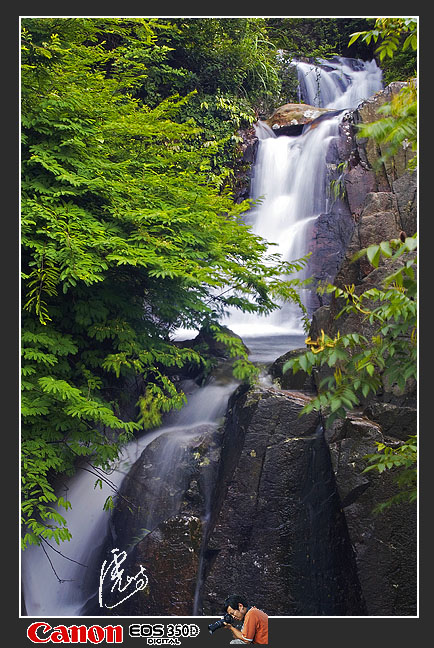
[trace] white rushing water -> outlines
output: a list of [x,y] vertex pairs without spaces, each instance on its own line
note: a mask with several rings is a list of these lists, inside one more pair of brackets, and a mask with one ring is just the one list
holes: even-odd
[[320,60],[321,66],[303,62],[293,62],[297,69],[302,101],[309,105],[333,109],[354,109],[364,100],[370,97],[382,88],[382,73],[375,60],[366,62],[340,57],[336,57],[330,60]]
[[[271,250],[279,253],[284,260],[295,261],[307,253],[310,232],[316,218],[326,210],[327,197],[326,186],[326,157],[329,144],[338,133],[338,116],[319,122],[315,129],[308,130],[300,136],[276,136],[271,129],[261,122],[256,127],[259,143],[252,186],[252,199],[261,199],[258,205],[248,216],[253,232],[276,245]],[[300,310],[296,304],[288,303],[266,317],[254,314],[244,314],[234,310],[224,323],[242,337],[277,335],[299,335],[303,333]]]
[[[84,604],[95,594],[89,573],[94,574],[100,548],[108,532],[109,515],[103,510],[104,502],[120,485],[127,471],[149,443],[162,434],[170,433],[161,458],[161,470],[169,473],[180,443],[194,435],[198,425],[208,424],[216,425],[225,410],[229,396],[236,386],[232,383],[217,381],[195,392],[189,397],[187,406],[166,425],[129,444],[125,449],[122,458],[107,477],[113,488],[103,481],[102,489],[93,487],[98,476],[83,469],[67,481],[67,496],[73,508],[64,514],[73,537],[71,541],[49,547],[32,547],[23,553],[21,569],[22,589],[28,616],[80,616]],[[340,114],[318,122],[315,128],[306,128],[300,136],[278,136],[261,121],[255,126],[259,144],[252,182],[252,198],[261,200],[248,214],[248,223],[254,232],[276,245],[270,252],[279,252],[284,260],[292,261],[305,255],[308,248],[310,232],[315,221],[321,213],[327,212],[327,150],[338,133]],[[363,100],[381,89],[381,73],[374,62],[362,64],[336,57],[325,69],[305,63],[297,63],[303,102],[340,110],[353,109]],[[283,304],[281,308],[267,317],[232,312],[224,323],[241,336],[252,351],[251,360],[260,362],[273,360],[286,351],[302,345],[303,333],[299,308],[291,304]],[[73,560],[66,560],[61,553]]]

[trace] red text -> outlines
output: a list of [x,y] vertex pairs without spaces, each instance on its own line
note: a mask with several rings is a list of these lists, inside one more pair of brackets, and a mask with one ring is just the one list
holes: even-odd
[[34,643],[46,643],[50,641],[54,643],[87,643],[98,644],[105,640],[108,643],[123,643],[123,627],[119,625],[115,626],[109,625],[104,627],[97,625],[93,625],[89,627],[82,625],[78,626],[76,625],[68,626],[61,625],[54,627],[45,622],[34,622],[27,628],[27,637]]

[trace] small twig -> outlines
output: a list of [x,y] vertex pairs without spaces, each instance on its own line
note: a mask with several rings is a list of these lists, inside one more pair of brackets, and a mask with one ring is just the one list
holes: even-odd
[[54,551],[60,555],[64,558],[79,565],[87,568],[88,566],[68,557],[58,550],[53,547],[45,538],[41,537],[42,540]]
[[74,579],[61,579],[58,575],[55,569],[51,560],[48,555],[44,546],[42,545],[40,545],[45,554],[55,575],[59,583],[68,582],[70,582]]

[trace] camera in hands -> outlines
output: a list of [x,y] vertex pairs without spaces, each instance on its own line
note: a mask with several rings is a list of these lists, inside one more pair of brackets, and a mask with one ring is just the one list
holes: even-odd
[[217,630],[220,628],[224,627],[225,623],[232,624],[233,620],[233,617],[228,613],[226,613],[223,617],[215,622],[208,625],[208,629],[210,634],[212,634]]

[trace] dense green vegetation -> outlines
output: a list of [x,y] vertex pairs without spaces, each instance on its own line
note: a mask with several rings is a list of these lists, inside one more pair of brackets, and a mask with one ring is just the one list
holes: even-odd
[[[55,475],[72,473],[83,460],[91,467],[107,468],[122,444],[136,432],[158,425],[165,411],[183,406],[185,399],[173,376],[186,365],[207,363],[197,350],[179,348],[171,339],[176,327],[206,328],[229,347],[236,377],[247,380],[255,373],[241,344],[222,330],[218,323],[227,306],[266,313],[275,308],[275,297],[298,300],[293,281],[280,281],[280,276],[300,266],[281,262],[265,242],[252,234],[241,220],[249,202],[235,203],[233,195],[239,128],[251,125],[258,116],[284,102],[296,99],[294,82],[283,74],[279,48],[307,57],[325,56],[334,52],[357,56],[366,45],[354,44],[352,52],[341,50],[352,32],[370,28],[366,19],[314,19],[220,18],[186,19],[30,18],[22,20],[22,374],[22,474],[23,546],[52,538],[58,543],[70,534],[55,505],[70,506],[54,494]],[[134,416],[126,413],[132,384],[141,391]]]

